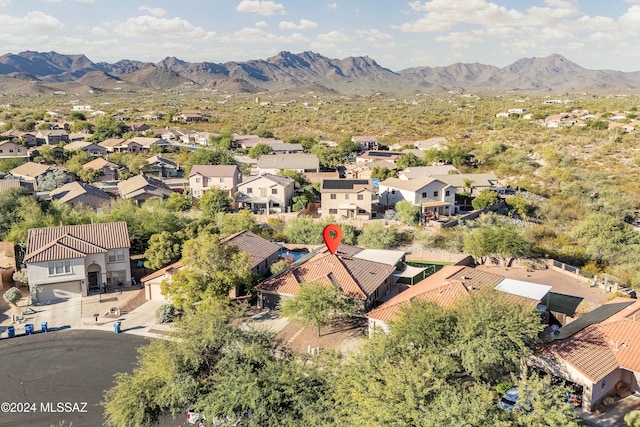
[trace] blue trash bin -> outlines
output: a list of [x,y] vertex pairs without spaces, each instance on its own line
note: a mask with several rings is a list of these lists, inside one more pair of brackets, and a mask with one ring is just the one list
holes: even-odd
[[48,332],[48,322],[41,322],[41,331],[44,332]]
[[27,335],[31,335],[34,331],[34,325],[32,324],[25,324],[24,327],[26,336]]
[[115,321],[113,325],[114,329],[114,332],[117,334],[119,334],[121,330],[121,322],[117,321]]
[[8,338],[12,338],[15,337],[15,327],[13,326],[8,326],[7,329],[8,334]]

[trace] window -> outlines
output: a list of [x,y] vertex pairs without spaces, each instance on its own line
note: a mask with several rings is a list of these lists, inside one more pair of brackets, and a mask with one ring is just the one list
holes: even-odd
[[363,194],[358,194],[357,196],[357,200],[361,201],[365,199],[364,198]]
[[434,191],[433,195],[434,197],[438,197],[438,193],[440,193],[438,191]]
[[366,210],[362,209],[359,208],[358,211],[359,214],[366,214],[367,212]]
[[427,194],[426,192],[422,192],[422,193],[421,197],[423,198],[427,198]]
[[70,261],[57,261],[53,262],[48,262],[48,271],[49,275],[53,275],[66,274],[71,273],[71,268]]
[[277,188],[272,188],[271,190],[271,194],[273,195],[277,195],[278,193],[278,192]]
[[396,190],[394,189],[392,189],[391,192],[391,194],[395,195],[396,194]]
[[338,212],[337,209],[329,209],[329,214],[333,215],[337,215]]
[[125,270],[122,270],[118,271],[113,271],[107,272],[107,284],[110,285],[122,285],[125,283],[126,279],[126,272]]
[[220,177],[219,180],[220,183],[224,183],[225,180],[224,177]]
[[196,183],[201,183],[202,181],[201,177],[196,177],[195,180]]
[[349,200],[350,198],[350,194],[345,194],[345,200]]
[[447,190],[445,192],[445,197],[449,197],[450,196],[450,192],[451,191]]
[[251,194],[253,193],[253,189],[251,188],[247,188],[247,194]]
[[336,199],[336,195],[337,194],[334,193],[330,194],[330,198],[331,200],[335,200]]
[[113,250],[108,252],[108,262],[110,263],[119,262],[123,262],[124,260],[124,251],[123,249],[119,249],[117,250]]
[[260,188],[260,197],[265,198],[267,197],[267,188]]

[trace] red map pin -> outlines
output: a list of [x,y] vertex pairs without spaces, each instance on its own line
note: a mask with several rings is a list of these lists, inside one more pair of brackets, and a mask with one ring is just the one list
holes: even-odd
[[336,224],[330,224],[325,226],[322,233],[324,241],[328,249],[331,254],[335,254],[341,242],[342,236],[342,231],[340,227]]

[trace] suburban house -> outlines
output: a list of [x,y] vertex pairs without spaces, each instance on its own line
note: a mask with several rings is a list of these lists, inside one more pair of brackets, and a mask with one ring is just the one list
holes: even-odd
[[[497,176],[492,173],[483,173],[479,174],[455,174],[433,175],[431,177],[454,187],[455,193],[461,193],[465,191],[470,191],[472,196],[477,196],[482,190],[489,189],[495,189],[499,187],[499,182]],[[469,188],[465,187],[470,184]]]
[[164,280],[170,280],[171,276],[183,267],[182,261],[178,261],[163,268],[149,274],[141,279],[141,283],[145,290],[145,300],[154,300],[169,301],[161,292],[161,285]]
[[257,292],[258,308],[277,309],[282,301],[295,295],[303,283],[316,282],[328,285],[337,285],[347,297],[353,298],[357,303],[360,311],[367,312],[376,302],[390,292],[393,281],[393,273],[397,267],[388,264],[357,258],[352,255],[358,252],[360,248],[341,245],[335,253],[323,252],[317,254],[305,262],[293,265],[279,274],[260,283],[254,288]]
[[160,138],[146,137],[135,137],[124,141],[123,144],[127,147],[126,151],[136,153],[134,152],[148,151],[155,146],[164,147],[170,145],[168,142]]
[[360,151],[378,150],[378,144],[377,137],[373,136],[352,136],[351,141],[360,145]]
[[234,143],[240,148],[248,150],[259,144],[265,144],[271,147],[272,151],[272,154],[282,154],[303,153],[304,150],[301,144],[295,143],[285,143],[284,141],[273,138],[264,138],[253,135],[241,136],[234,135]]
[[313,154],[297,153],[293,153],[291,154],[269,154],[260,156],[258,163],[258,173],[261,174],[269,173],[274,175],[283,170],[292,170],[303,173],[312,172],[318,173],[320,169],[319,160],[317,156]]
[[378,331],[389,332],[389,323],[394,320],[401,310],[407,307],[414,301],[424,301],[433,303],[445,308],[452,307],[461,299],[480,289],[491,289],[501,292],[512,301],[529,306],[532,310],[536,309],[544,311],[547,307],[541,303],[548,305],[548,296],[551,286],[509,279],[502,276],[482,271],[463,265],[450,265],[445,267],[405,290],[368,313],[369,331],[370,336]]
[[184,111],[177,115],[172,118],[173,121],[178,122],[186,123],[195,122],[206,122],[207,118],[202,116],[200,113],[196,112]]
[[176,177],[180,175],[180,168],[178,164],[159,155],[156,155],[151,157],[146,160],[147,165],[143,169],[145,174],[159,178],[169,178]]
[[291,204],[294,193],[294,185],[295,181],[291,178],[278,176],[270,174],[263,174],[238,184],[237,191],[235,195],[235,202],[241,204],[241,207],[247,208],[254,212],[271,213],[284,213]]
[[98,143],[99,146],[104,148],[109,152],[127,152],[128,148],[126,144],[124,139],[118,138],[109,138]]
[[343,166],[344,170],[342,176],[348,179],[370,179],[374,169],[378,168],[382,168],[387,169],[393,171],[397,170],[395,163],[388,162],[383,160],[378,160],[374,162],[349,164]]
[[431,177],[435,175],[458,174],[460,173],[456,167],[452,165],[435,165],[431,166],[427,166],[413,167],[406,168],[398,172],[398,178],[406,180],[421,178]]
[[15,143],[8,140],[0,141],[0,159],[15,158],[29,158],[29,155],[27,147],[20,144]]
[[58,200],[69,205],[74,206],[80,205],[97,209],[101,208],[105,205],[110,203],[112,199],[110,195],[101,189],[85,183],[77,181],[73,181],[62,186],[50,192],[50,196],[52,200]]
[[436,216],[445,215],[452,215],[455,211],[455,188],[439,180],[430,177],[408,180],[404,180],[397,178],[389,178],[380,183],[379,188],[379,195],[380,203],[388,207],[393,207],[399,201],[404,200],[421,207],[421,212],[425,214],[428,212]]
[[34,303],[46,303],[61,299],[65,299],[89,295],[90,291],[102,292],[105,286],[131,286],[131,274],[129,254],[130,242],[126,222],[116,222],[30,229],[28,233],[25,256],[23,261],[27,266],[30,294]]
[[107,154],[107,149],[97,144],[86,141],[73,141],[63,146],[64,151],[72,151],[81,150],[86,152],[94,156],[101,156]]
[[[267,240],[248,231],[243,231],[227,237],[221,240],[237,247],[241,251],[248,253],[252,258],[252,267],[253,271],[262,276],[266,275],[269,271],[270,267],[273,263],[278,261],[279,246]],[[183,267],[182,261],[179,261],[156,271],[142,278],[141,282],[145,289],[145,296],[147,300],[168,300],[161,294],[161,285],[164,280],[171,280],[172,275]],[[238,297],[239,289],[231,288],[229,297],[234,298]]]
[[45,144],[52,145],[57,145],[61,143],[69,143],[70,141],[68,133],[62,129],[58,129],[54,130],[42,130],[37,132],[35,136],[37,145],[41,145]]
[[233,198],[237,190],[237,186],[242,180],[242,174],[238,166],[234,165],[193,165],[189,175],[189,186],[193,197],[198,198],[202,196],[203,192],[210,188],[216,188],[228,191],[231,198]]
[[337,219],[359,219],[368,220],[373,216],[372,211],[373,204],[378,201],[377,196],[373,193],[371,180],[366,179],[326,179],[322,181],[320,190],[321,196],[321,201],[322,217],[329,217],[333,216]]
[[399,152],[376,150],[369,150],[356,156],[356,164],[363,163],[370,163],[379,161],[383,161],[388,162],[393,164],[403,153]]
[[252,262],[251,269],[262,277],[268,275],[271,265],[279,260],[279,256],[280,246],[249,231],[245,230],[229,236],[223,239],[224,242],[234,245],[240,250],[246,252],[252,256]]
[[140,174],[129,179],[122,181],[117,184],[118,192],[123,199],[130,200],[134,200],[139,203],[141,203],[147,200],[160,198],[165,199],[169,197],[172,191],[168,186],[161,181],[143,174]]
[[36,183],[38,178],[56,169],[52,166],[33,162],[27,162],[15,168],[10,170],[11,175],[28,182]]
[[97,171],[101,171],[102,175],[98,179],[98,181],[118,181],[120,178],[120,172],[125,169],[119,165],[109,161],[103,158],[97,158],[81,166],[86,170],[91,169]]
[[[11,189],[23,187],[21,180],[17,179],[12,179],[8,178],[10,179],[0,179],[0,194]],[[33,187],[29,188],[27,186],[23,186],[29,190],[33,190]]]
[[640,303],[637,299],[623,298],[616,298],[552,332],[542,339],[547,342],[543,349],[529,359],[529,364],[562,379],[582,386],[582,408],[591,412],[595,405],[609,395],[616,394],[623,397],[640,391],[640,355],[638,343],[640,336]]
[[6,138],[10,141],[17,139],[21,139],[26,141],[26,146],[31,147],[36,145],[36,140],[35,133],[31,132],[25,132],[14,130],[7,130],[7,131],[0,133],[0,135]]

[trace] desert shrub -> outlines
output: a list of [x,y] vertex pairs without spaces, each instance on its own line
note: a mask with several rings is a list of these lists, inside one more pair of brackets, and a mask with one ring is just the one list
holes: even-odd
[[14,305],[16,305],[18,301],[22,298],[22,294],[20,290],[16,287],[12,287],[5,292],[3,296],[4,300],[9,304]]
[[624,417],[624,421],[627,427],[640,427],[640,410],[635,410],[628,412]]
[[161,324],[173,322],[176,317],[176,308],[171,304],[164,304],[156,309],[156,321]]

